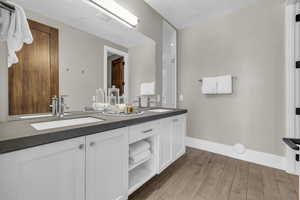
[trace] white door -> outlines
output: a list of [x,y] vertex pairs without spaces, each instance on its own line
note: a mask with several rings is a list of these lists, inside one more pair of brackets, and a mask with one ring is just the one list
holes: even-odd
[[172,119],[173,125],[173,129],[172,133],[173,133],[172,139],[173,151],[173,160],[175,161],[185,153],[185,144],[186,126],[186,117],[184,116],[180,116]]
[[122,200],[127,198],[128,180],[128,128],[123,128],[125,129],[120,129],[89,136],[86,139],[87,144],[86,157],[86,188],[87,200]]
[[158,130],[159,134],[159,173],[163,171],[166,168],[172,163],[172,135],[173,123],[171,118],[167,118],[169,119],[164,119],[160,121],[160,125]]
[[36,147],[11,153],[0,155],[0,199],[3,200],[84,200],[85,198],[84,186],[85,182],[85,138],[77,138],[74,139]]

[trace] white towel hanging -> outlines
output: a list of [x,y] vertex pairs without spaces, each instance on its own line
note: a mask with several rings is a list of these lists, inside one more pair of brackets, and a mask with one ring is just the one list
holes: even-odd
[[217,79],[214,77],[207,77],[202,79],[202,93],[205,94],[217,94]]
[[232,94],[233,90],[232,83],[232,76],[230,75],[223,75],[225,76],[220,76],[216,77],[217,81],[217,94]]
[[18,59],[16,55],[16,52],[21,50],[23,46],[24,43],[29,44],[33,43],[33,39],[31,31],[29,25],[27,21],[27,18],[23,9],[23,8],[16,4],[12,2],[8,2],[15,7],[15,11],[10,17],[10,22],[7,39],[8,53],[8,67],[16,63],[18,63]]
[[4,9],[0,9],[0,40],[2,41],[6,41],[8,37],[8,32],[10,27],[11,21],[10,13],[9,11]]

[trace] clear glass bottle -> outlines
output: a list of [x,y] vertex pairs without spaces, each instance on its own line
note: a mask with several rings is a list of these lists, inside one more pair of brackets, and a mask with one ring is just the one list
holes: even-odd
[[112,88],[109,88],[108,91],[109,104],[112,105],[120,104],[119,103],[120,92],[119,88],[114,87],[116,86],[112,86]]

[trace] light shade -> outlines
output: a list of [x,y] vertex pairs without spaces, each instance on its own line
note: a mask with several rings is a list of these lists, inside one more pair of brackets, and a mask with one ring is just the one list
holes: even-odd
[[138,18],[127,10],[118,4],[113,0],[87,0],[87,2],[88,2],[95,7],[96,7],[104,13],[118,21],[130,27],[136,27],[138,23]]

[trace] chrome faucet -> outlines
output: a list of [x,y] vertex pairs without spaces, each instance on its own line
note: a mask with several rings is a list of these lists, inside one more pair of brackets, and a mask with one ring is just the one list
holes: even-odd
[[50,107],[52,111],[52,115],[55,116],[56,116],[58,112],[57,107],[58,109],[58,99],[56,95],[52,97],[52,101],[50,102],[52,102],[50,106],[48,107]]
[[[153,96],[154,97],[158,98],[154,95],[150,95],[152,96],[140,96],[139,95],[138,100],[133,101],[133,103],[138,103],[138,108],[149,108],[151,107],[151,103],[153,103],[157,104],[157,101],[153,101],[151,100]],[[145,107],[142,106],[142,99],[145,98],[147,99],[147,106]]]
[[52,115],[57,116],[61,118],[63,118],[65,114],[65,110],[68,109],[67,105],[65,103],[65,97],[67,97],[67,95],[62,95],[58,97],[56,96],[55,95],[52,99],[52,104],[50,106],[52,109]]
[[140,96],[139,95],[138,100],[134,100],[133,103],[138,103],[138,108],[142,108],[142,97]]

